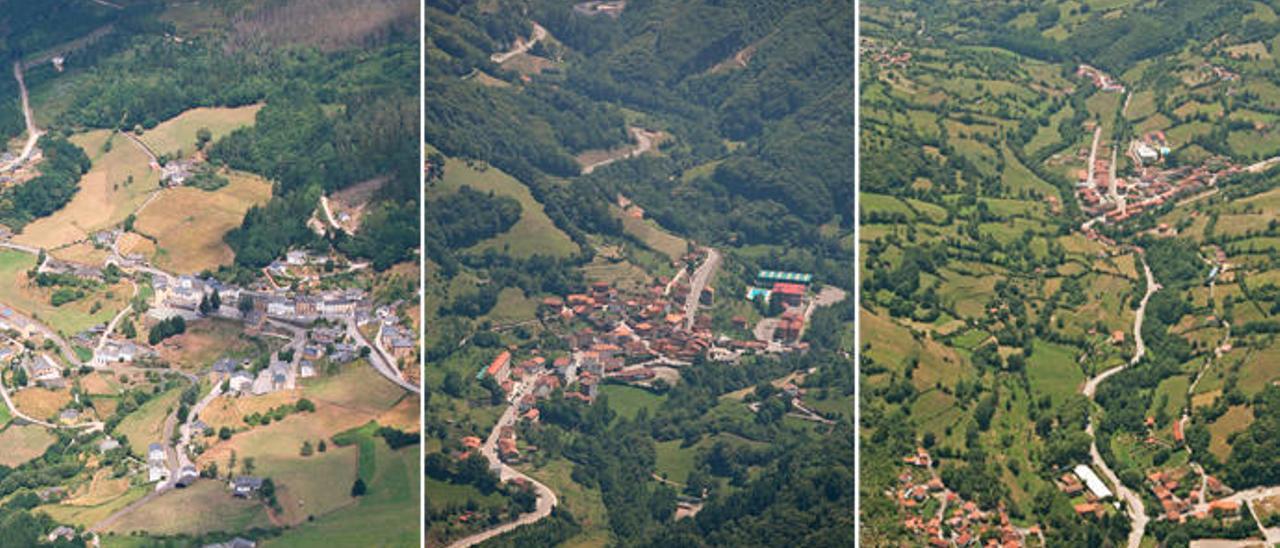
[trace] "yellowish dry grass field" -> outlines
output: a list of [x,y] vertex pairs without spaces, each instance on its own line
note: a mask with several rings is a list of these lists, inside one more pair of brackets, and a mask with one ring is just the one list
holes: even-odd
[[87,375],[80,378],[80,385],[85,394],[92,395],[107,395],[119,393],[120,384],[114,376],[108,376],[99,371],[95,371]]
[[136,253],[148,256],[153,256],[156,251],[156,246],[152,241],[140,235],[130,232],[122,235],[118,241],[118,248],[122,254],[129,254]]
[[52,391],[38,386],[21,390],[12,395],[13,403],[24,413],[34,418],[41,419],[49,419],[55,417],[60,410],[72,400],[69,390]]
[[[81,178],[79,190],[66,206],[52,215],[29,224],[15,239],[18,243],[50,249],[83,239],[91,233],[120,223],[146,200],[147,195],[159,187],[159,172],[150,168],[148,158],[142,149],[122,135],[114,135],[108,130],[96,130],[73,136],[70,141],[82,148],[94,163],[90,172]],[[103,145],[111,138],[111,151],[103,152]],[[134,182],[127,182],[131,176]]]
[[109,252],[104,249],[99,249],[86,242],[79,242],[66,247],[61,248],[51,251],[50,254],[54,257],[61,260],[97,266],[103,264],[105,259],[109,256]]
[[71,497],[64,500],[62,504],[73,506],[97,506],[108,502],[119,497],[127,492],[130,486],[130,481],[128,477],[112,478],[112,471],[108,469],[101,469],[95,472],[90,482],[73,492]]
[[145,143],[158,155],[162,154],[188,156],[195,151],[196,133],[200,128],[209,128],[214,142],[236,129],[254,124],[256,113],[262,108],[261,104],[236,108],[198,108],[187,111],[176,117],[166,121],[145,132],[140,138]]
[[[189,322],[186,333],[167,339],[156,348],[160,357],[178,369],[186,371],[203,371],[220,357],[239,356],[252,352],[256,347],[253,340],[243,334],[243,326],[238,322],[220,319],[205,319]],[[266,339],[273,342],[277,339]]]
[[233,262],[234,253],[223,241],[224,234],[242,223],[245,213],[251,206],[265,203],[271,196],[271,185],[259,176],[233,171],[228,176],[230,184],[213,192],[190,187],[182,187],[166,190],[140,214],[135,225],[135,230],[156,238],[159,242],[154,254],[155,264],[160,268],[180,273],[195,273]]
[[233,428],[243,428],[248,426],[243,420],[244,416],[256,413],[264,413],[278,406],[295,402],[301,397],[301,390],[289,390],[276,392],[260,396],[247,397],[220,396],[212,401],[200,414],[200,419],[215,430],[225,426]]
[[403,400],[394,407],[375,418],[379,424],[411,432],[420,431],[421,423],[419,415],[420,399],[416,396],[412,396]]
[[[150,491],[149,486],[137,486],[130,489],[123,494],[100,504],[89,506],[72,505],[64,503],[53,505],[39,506],[36,510],[47,514],[58,522],[87,527],[104,519],[119,509],[140,498]],[[110,546],[109,542],[104,542],[103,546]]]
[[677,260],[688,251],[688,244],[686,240],[668,232],[651,219],[638,219],[619,211],[615,210],[615,214],[622,222],[625,231],[643,242],[652,249],[666,255],[673,260]]
[[11,426],[0,433],[0,445],[3,449],[0,453],[0,465],[14,467],[40,456],[55,441],[55,437],[40,426],[31,425],[27,426]]
[[1230,454],[1231,448],[1227,440],[1231,434],[1246,429],[1253,420],[1252,410],[1246,406],[1230,406],[1227,412],[1209,426],[1209,431],[1211,435],[1211,440],[1209,450],[1221,461],[1226,461]]

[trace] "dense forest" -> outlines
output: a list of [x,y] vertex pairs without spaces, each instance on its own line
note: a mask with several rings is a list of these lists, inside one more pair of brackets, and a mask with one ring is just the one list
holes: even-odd
[[[746,2],[677,4],[662,3],[640,8],[663,24],[656,26],[638,24],[644,17],[586,22],[564,15],[571,11],[567,2],[532,3],[533,16],[568,46],[586,46],[566,53],[573,61],[561,84],[552,76],[534,80],[521,95],[504,88],[467,85],[457,77],[479,68],[502,77],[506,73],[476,52],[494,50],[493,39],[483,31],[491,19],[466,7],[428,17],[428,59],[448,59],[452,64],[427,63],[427,88],[434,101],[427,101],[427,140],[450,156],[483,157],[532,187],[539,199],[568,214],[574,226],[597,224],[593,218],[574,213],[584,202],[606,199],[618,190],[635,196],[663,225],[706,240],[741,244],[821,241],[816,227],[832,221],[851,228],[853,206],[852,150],[853,92],[848,76],[853,69],[852,11],[845,2],[779,3]],[[603,148],[626,141],[619,117],[607,108],[581,106],[593,103],[603,105],[619,103],[654,114],[656,125],[672,134],[676,142],[662,146],[669,159],[618,163],[587,177],[589,190],[569,193],[546,187],[541,175],[573,176],[578,168],[569,155],[588,148]],[[709,66],[758,41],[755,60],[742,70],[708,73]],[[713,160],[722,160],[709,176],[698,177],[676,189],[683,199],[670,201],[670,177]],[[594,44],[592,29],[606,26],[613,35],[608,44]],[[745,141],[745,145],[729,154],[721,139]],[[797,73],[789,68],[801,65],[818,68]],[[656,39],[656,52],[639,46]],[[427,10],[447,8],[436,3]]]

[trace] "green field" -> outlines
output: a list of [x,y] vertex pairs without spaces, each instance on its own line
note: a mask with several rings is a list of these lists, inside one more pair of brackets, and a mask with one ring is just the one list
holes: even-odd
[[146,458],[148,445],[152,443],[162,441],[163,437],[162,429],[166,417],[172,409],[176,408],[182,389],[172,389],[149,400],[128,416],[117,425],[114,431],[117,436],[126,436],[131,453],[142,458]]
[[257,113],[263,105],[256,104],[234,108],[198,108],[189,110],[146,131],[139,137],[157,156],[162,154],[178,157],[186,157],[193,153],[195,148],[197,131],[202,128],[210,129],[212,137],[211,144],[236,129],[253,125]]
[[665,400],[665,396],[658,396],[644,389],[621,385],[608,384],[600,387],[599,391],[601,396],[607,396],[610,408],[617,412],[619,417],[631,419],[643,408],[649,409],[651,413]]
[[[72,335],[98,324],[108,322],[126,303],[131,291],[127,283],[120,283],[110,286],[104,285],[92,290],[86,290],[87,294],[84,298],[56,307],[49,302],[52,289],[39,287],[27,279],[27,271],[35,266],[36,257],[19,251],[5,249],[0,251],[0,302],[34,318],[38,321],[65,335]],[[91,313],[94,303],[101,303],[100,309]]]
[[[538,254],[560,257],[569,256],[577,251],[577,247],[569,237],[555,225],[546,214],[541,203],[534,198],[526,186],[498,168],[481,163],[470,164],[461,160],[450,158],[446,160],[443,180],[427,190],[427,199],[454,192],[464,184],[480,192],[493,192],[516,199],[522,207],[521,218],[506,232],[472,246],[467,250],[478,254],[489,248],[503,251],[513,256],[523,258]],[[428,146],[428,153],[436,151]]]
[[572,514],[582,527],[582,532],[567,541],[563,546],[603,546],[611,544],[612,536],[609,525],[607,512],[599,490],[587,488],[571,479],[573,464],[565,459],[556,459],[539,468],[521,467],[522,471],[550,488],[556,494],[559,501]]
[[271,525],[262,502],[233,497],[223,481],[204,480],[183,489],[169,490],[150,502],[126,514],[108,530],[120,534],[126,534],[136,531],[158,535],[199,534],[214,532],[226,532],[231,533]]
[[369,485],[369,494],[344,509],[317,518],[288,531],[281,536],[264,542],[264,546],[274,547],[349,546],[411,546],[419,544],[419,512],[421,465],[419,449],[417,445],[394,451],[379,439],[375,446],[376,471]]

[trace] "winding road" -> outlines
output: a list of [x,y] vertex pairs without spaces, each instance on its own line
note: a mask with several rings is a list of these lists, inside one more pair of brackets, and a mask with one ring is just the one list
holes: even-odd
[[[1148,520],[1142,498],[1127,487],[1107,464],[1099,452],[1094,434],[1094,421],[1091,415],[1086,431],[1093,439],[1090,448],[1090,453],[1093,465],[1114,485],[1117,495],[1126,502],[1131,524],[1131,529],[1128,541],[1128,548],[1136,548],[1140,546]],[[1137,364],[1145,354],[1145,346],[1142,337],[1142,328],[1146,308],[1150,298],[1160,287],[1156,281],[1146,260],[1139,249],[1146,280],[1146,291],[1136,312],[1134,324],[1135,353],[1128,363],[1107,370],[1088,380],[1082,389],[1082,393],[1092,401],[1094,397],[1098,383],[1130,366]]]
[[641,128],[635,127],[627,128],[631,134],[637,141],[637,145],[629,151],[619,156],[607,158],[585,165],[581,168],[581,173],[585,175],[591,173],[596,169],[615,162],[641,155],[652,149],[653,139],[649,132]]
[[525,525],[533,523],[549,515],[558,502],[555,493],[545,485],[502,462],[497,455],[497,444],[500,431],[503,426],[513,425],[517,419],[518,407],[517,403],[523,394],[525,384],[521,383],[513,392],[512,403],[500,418],[480,449],[481,453],[489,462],[492,469],[497,469],[500,480],[504,482],[519,478],[529,483],[535,490],[537,499],[535,511],[520,515],[516,520],[502,524],[451,543],[448,548],[466,548]]

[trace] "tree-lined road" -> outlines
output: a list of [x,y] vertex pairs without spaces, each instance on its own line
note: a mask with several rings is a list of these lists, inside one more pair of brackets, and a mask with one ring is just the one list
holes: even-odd
[[448,548],[466,548],[525,525],[533,523],[546,517],[558,503],[555,493],[545,485],[502,462],[497,455],[497,443],[502,426],[513,426],[518,417],[518,403],[525,387],[522,382],[513,392],[510,405],[500,418],[480,449],[482,455],[489,461],[491,469],[496,469],[501,481],[506,482],[517,478],[528,482],[534,489],[537,496],[535,511],[520,515],[516,520],[502,524],[453,542]]
[[[1139,548],[1148,520],[1144,505],[1140,496],[1124,485],[1102,457],[1097,447],[1093,418],[1091,416],[1086,431],[1092,438],[1090,452],[1092,462],[1114,486],[1118,497],[1126,502],[1131,528],[1128,540],[1128,548]],[[1142,261],[1146,282],[1146,291],[1136,312],[1134,323],[1135,352],[1128,363],[1109,369],[1087,381],[1081,392],[1092,401],[1094,397],[1098,383],[1130,366],[1137,364],[1145,354],[1145,347],[1142,336],[1142,328],[1146,307],[1152,295],[1160,289],[1140,248],[1139,255]]]

